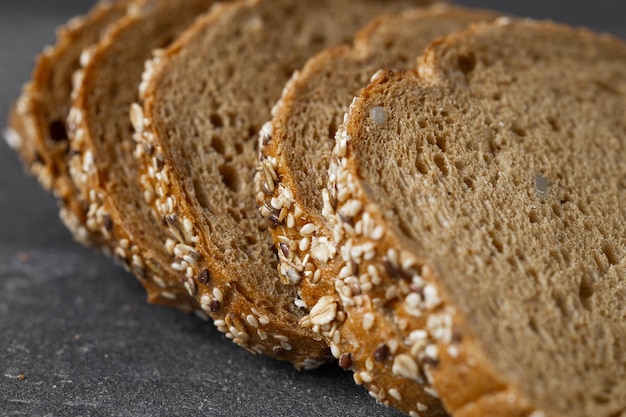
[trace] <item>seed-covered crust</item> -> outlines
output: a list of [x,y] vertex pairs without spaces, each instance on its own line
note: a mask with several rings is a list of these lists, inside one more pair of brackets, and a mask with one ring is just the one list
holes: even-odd
[[[373,250],[384,239],[385,226],[367,214],[362,217],[363,205],[357,197],[346,200],[346,191],[330,194],[326,191],[327,173],[336,131],[351,100],[379,68],[411,68],[415,57],[419,56],[430,42],[440,36],[463,29],[471,23],[498,17],[494,12],[466,9],[442,4],[377,19],[360,32],[353,47],[338,47],[324,51],[312,58],[284,89],[282,97],[273,110],[273,119],[262,128],[259,143],[261,156],[256,176],[257,198],[261,213],[276,226],[270,229],[279,253],[281,278],[298,289],[299,302],[313,308],[301,324],[324,336],[341,366],[354,372],[356,382],[365,386],[373,397],[385,404],[422,415],[444,415],[438,400],[431,389],[424,391],[420,386],[429,387],[429,382],[409,352],[412,345],[415,354],[425,355],[419,348],[434,355],[428,360],[435,362],[438,358],[423,322],[415,328],[414,339],[401,344],[401,329],[385,326],[372,311],[384,304],[387,297],[395,297],[397,291],[423,290],[425,284],[417,271],[406,272],[410,278],[416,275],[416,283],[400,288],[388,286],[389,293],[373,295],[364,305],[360,294],[384,287],[380,280],[387,268],[400,268],[397,254],[393,258],[396,263],[379,263],[388,256]],[[360,241],[342,251],[337,245],[345,231],[341,228],[333,229],[324,218],[330,214],[328,207],[336,207],[338,197],[343,204],[338,214],[346,221],[345,229],[362,237]],[[447,310],[430,300],[428,308],[438,312]],[[343,263],[345,256],[353,260],[348,264]]]
[[[360,343],[381,344],[372,371],[356,378],[387,387],[411,379],[419,383],[403,387],[414,390],[427,380],[426,393],[437,394],[449,412],[456,416],[608,416],[625,405],[619,388],[610,399],[597,397],[593,392],[623,380],[625,359],[621,353],[601,355],[603,342],[622,344],[624,340],[622,312],[612,300],[623,284],[624,270],[625,141],[621,115],[626,109],[625,80],[626,44],[615,39],[550,23],[501,19],[496,23],[477,26],[434,42],[420,59],[417,72],[380,71],[354,101],[336,138],[329,170],[329,190],[323,211],[332,228],[342,266],[336,299],[348,319],[336,329],[341,332],[350,320],[360,319],[364,332],[350,336],[355,352],[361,352]],[[515,108],[544,95],[544,88],[558,88],[560,96],[547,99],[567,107],[568,113],[522,123],[527,113]],[[612,333],[602,342],[572,342],[572,335],[591,330]],[[549,241],[556,236],[571,257],[563,265]],[[470,209],[453,203],[487,191],[494,187]],[[595,158],[592,142],[616,152],[603,160]],[[596,265],[606,283],[588,283],[586,273]],[[488,229],[491,215],[501,230],[483,240],[480,230]],[[542,165],[544,174],[515,171],[525,163]],[[577,128],[563,137],[559,133],[572,116],[580,122]],[[471,175],[473,169],[490,169],[501,162],[493,177]],[[605,193],[597,195],[598,174],[606,184]],[[476,129],[495,117],[495,130]],[[525,201],[530,201],[530,221],[516,222],[527,214]],[[566,291],[570,279],[576,285],[571,299]],[[593,256],[599,238],[604,257]],[[403,410],[422,416],[420,405]],[[541,264],[545,251],[552,252],[549,264]],[[549,317],[563,314],[554,328]],[[539,108],[543,111],[563,111],[562,107]],[[564,174],[576,177],[573,189]],[[499,83],[497,90],[489,90],[491,82]],[[568,202],[578,201],[578,207],[566,207]],[[493,148],[480,148],[486,139]],[[497,264],[502,275],[492,276]],[[526,83],[516,86],[517,77]]]
[[[170,240],[165,244],[173,251],[193,251],[199,255],[199,261],[190,263],[183,258],[176,260],[177,267],[188,271],[195,292],[207,314],[213,317],[219,329],[241,346],[292,362],[298,367],[313,367],[330,359],[328,349],[320,336],[297,325],[306,312],[306,307],[294,302],[296,295],[292,288],[280,281],[276,272],[277,259],[266,224],[257,210],[252,179],[257,158],[256,139],[258,128],[269,116],[270,104],[279,98],[282,87],[294,70],[302,65],[309,56],[326,46],[348,40],[356,29],[383,10],[396,10],[416,2],[407,1],[381,2],[375,1],[357,2],[351,1],[329,2],[272,2],[263,0],[222,5],[193,28],[175,44],[148,64],[141,88],[142,106],[135,106],[133,118],[141,144],[136,150],[142,169],[141,182],[149,203],[170,228]],[[235,298],[248,302],[235,308],[227,301]],[[225,298],[217,301],[216,292]]]
[[47,47],[38,58],[30,81],[24,85],[22,93],[13,107],[9,117],[9,128],[6,133],[9,145],[16,150],[30,173],[36,177],[41,185],[57,197],[61,212],[61,218],[72,233],[75,239],[81,243],[93,246],[100,246],[104,237],[89,233],[85,227],[87,206],[69,175],[68,167],[69,153],[66,119],[71,104],[72,75],[80,67],[79,60],[82,51],[99,40],[103,31],[112,23],[124,15],[131,0],[122,0],[114,2],[100,2],[86,15],[72,19],[57,31],[57,40],[54,46]]
[[160,245],[166,235],[159,221],[153,218],[142,196],[137,180],[136,162],[133,156],[134,142],[129,114],[130,104],[137,99],[137,91],[144,63],[151,55],[152,49],[165,46],[213,3],[211,0],[190,0],[183,3],[172,0],[142,0],[132,3],[126,15],[113,25],[97,45],[84,51],[81,57],[82,68],[74,75],[73,103],[68,118],[71,151],[73,155],[69,163],[69,171],[79,193],[83,195],[88,208],[85,224],[88,233],[103,236],[105,250],[138,278],[146,289],[150,302],[179,308],[184,311],[197,310],[202,317],[206,317],[184,287],[184,271],[173,269],[169,255]]

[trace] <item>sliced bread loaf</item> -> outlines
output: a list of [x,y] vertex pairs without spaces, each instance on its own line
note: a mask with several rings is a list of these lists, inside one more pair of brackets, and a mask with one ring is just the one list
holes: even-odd
[[[310,60],[291,80],[274,110],[272,121],[265,126],[260,140],[261,160],[256,177],[258,198],[262,214],[270,220],[287,204],[287,220],[271,229],[280,259],[280,271],[284,281],[297,287],[297,293],[308,306],[315,306],[314,313],[328,310],[322,306],[336,305],[340,298],[348,304],[351,295],[369,286],[366,282],[359,282],[357,277],[347,281],[352,272],[340,270],[344,264],[333,242],[332,230],[327,226],[323,214],[323,192],[328,181],[327,173],[335,134],[352,99],[379,68],[414,68],[414,61],[435,38],[466,28],[470,23],[495,19],[498,15],[493,12],[467,9],[439,4],[426,8],[407,11],[398,15],[378,18],[359,33],[353,47],[341,46],[323,51]],[[326,337],[335,358],[341,358],[340,363],[354,371],[356,381],[365,385],[373,397],[386,404],[405,410],[423,411],[437,406],[437,399],[426,394],[414,383],[402,384],[397,378],[372,380],[372,374],[384,374],[388,363],[383,359],[384,344],[393,329],[379,330],[370,336],[367,315],[353,309],[349,318],[339,326],[326,326],[322,317],[310,316],[301,323]],[[275,177],[265,174],[268,170],[276,173]],[[360,349],[353,349],[356,340]],[[436,415],[430,410],[426,415]]]
[[200,14],[208,9],[213,0],[142,0],[132,4],[127,14],[116,23],[95,47],[84,53],[82,70],[75,77],[74,97],[68,119],[72,156],[69,167],[72,178],[88,205],[86,227],[90,233],[104,236],[103,248],[134,273],[146,288],[150,302],[175,306],[187,312],[197,304],[183,286],[184,273],[171,268],[169,256],[162,246],[165,236],[165,229],[152,215],[139,186],[136,162],[133,157],[134,143],[129,115],[130,106],[137,98],[137,92],[146,59],[150,57],[153,49],[166,46]]
[[[329,173],[329,197],[325,207],[346,273],[339,278],[352,291],[339,296],[347,318],[361,317],[366,332],[351,337],[355,352],[370,335],[388,334],[380,350],[383,367],[368,379],[428,380],[448,410],[455,416],[620,416],[626,407],[626,258],[626,42],[552,23],[501,20],[496,24],[483,24],[433,43],[419,61],[416,72],[379,72],[353,103],[345,124],[338,134]],[[340,329],[346,325],[336,319],[330,323]]]
[[291,360],[297,367],[312,367],[329,358],[328,350],[320,336],[297,324],[308,312],[295,302],[295,288],[280,282],[276,271],[277,257],[264,219],[259,215],[254,196],[253,176],[257,158],[257,130],[269,116],[271,105],[279,98],[282,87],[294,71],[311,55],[324,47],[349,40],[356,29],[381,12],[399,10],[423,1],[279,1],[259,0],[224,4],[195,25],[162,54],[155,58],[144,75],[145,81],[141,87],[143,109],[136,105],[133,119],[141,142],[137,156],[143,169],[141,182],[150,203],[169,226],[175,245],[168,243],[176,268],[186,271],[190,288],[221,331],[241,346],[279,358]]
[[56,45],[46,48],[38,58],[30,81],[25,84],[21,95],[14,106],[9,117],[8,143],[17,151],[26,167],[38,180],[44,188],[54,193],[58,200],[61,208],[61,218],[70,230],[76,240],[84,244],[97,245],[101,244],[101,236],[88,233],[85,227],[87,207],[70,178],[68,168],[69,150],[66,121],[70,106],[70,94],[72,87],[72,75],[80,67],[79,60],[82,51],[99,40],[103,31],[112,23],[124,15],[130,1],[100,2],[86,16],[74,18],[58,30]]

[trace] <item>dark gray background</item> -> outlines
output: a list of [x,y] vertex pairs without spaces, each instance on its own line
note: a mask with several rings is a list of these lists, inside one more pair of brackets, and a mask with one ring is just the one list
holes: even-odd
[[[377,405],[362,388],[353,385],[350,374],[332,367],[313,372],[297,372],[288,364],[249,355],[226,340],[210,325],[172,310],[146,304],[144,291],[134,278],[99,255],[75,244],[58,219],[55,201],[40,189],[33,179],[26,176],[18,160],[3,141],[0,145],[0,416],[327,416],[400,416],[395,412]],[[72,16],[86,11],[95,2],[84,0],[0,0],[0,118],[3,126],[9,106],[30,74],[35,54],[46,45],[54,42],[54,28]],[[620,0],[572,1],[485,1],[461,1],[461,4],[495,8],[501,11],[538,18],[549,18],[626,36],[626,4]]]

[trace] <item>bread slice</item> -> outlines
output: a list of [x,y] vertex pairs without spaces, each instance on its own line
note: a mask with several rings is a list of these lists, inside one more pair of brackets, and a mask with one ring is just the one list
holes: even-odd
[[36,177],[41,185],[57,197],[61,210],[61,218],[70,230],[76,240],[84,244],[99,245],[101,236],[89,234],[84,227],[87,209],[78,194],[68,172],[69,147],[67,133],[66,118],[69,111],[73,73],[80,67],[79,60],[82,51],[98,41],[103,31],[112,23],[124,15],[130,1],[121,0],[116,2],[100,2],[85,16],[74,18],[57,31],[57,40],[54,46],[46,48],[38,58],[30,81],[24,85],[22,93],[10,112],[7,134],[7,141],[17,152],[30,173]]
[[[471,23],[496,19],[498,15],[494,12],[468,9],[441,4],[427,8],[409,10],[396,16],[386,16],[373,21],[357,35],[354,46],[340,46],[323,51],[308,61],[301,71],[293,77],[273,111],[273,117],[263,130],[267,134],[260,139],[261,159],[256,176],[258,201],[263,215],[269,219],[277,214],[278,202],[289,201],[288,221],[271,229],[281,262],[280,269],[284,281],[295,285],[303,302],[310,306],[324,305],[328,302],[336,303],[339,297],[344,298],[360,286],[357,280],[344,287],[344,280],[335,280],[338,275],[344,276],[342,257],[335,257],[338,248],[333,244],[332,231],[326,225],[323,213],[323,192],[328,181],[327,173],[335,134],[352,99],[379,68],[414,68],[414,61],[435,38],[466,28]],[[373,397],[384,403],[407,411],[414,410],[418,402],[424,407],[437,408],[437,400],[412,385],[405,387],[398,385],[395,378],[391,384],[384,380],[372,381],[368,375],[381,371],[385,363],[371,360],[388,331],[378,333],[374,344],[361,343],[358,352],[352,349],[352,338],[361,341],[369,339],[363,328],[364,316],[358,311],[353,311],[351,316],[340,328],[320,326],[320,321],[312,316],[302,323],[325,336],[336,359],[345,353],[350,355],[349,368],[354,371],[357,382],[365,384]],[[264,168],[269,162],[276,174],[274,191],[270,193]],[[347,355],[341,361],[346,368]],[[297,268],[305,270],[301,275]]]
[[[354,353],[380,335],[382,366],[368,376],[374,382],[394,378],[399,383],[428,381],[449,412],[456,416],[617,416],[626,408],[626,307],[626,138],[626,43],[618,39],[547,22],[499,20],[497,24],[484,24],[434,42],[420,59],[415,72],[380,72],[352,104],[346,123],[338,133],[329,172],[329,198],[324,210],[333,226],[345,272],[340,278],[353,292],[340,294],[346,318],[361,317],[365,332],[351,336]],[[346,325],[336,319],[329,323],[340,330]]]
[[224,4],[195,25],[167,50],[153,61],[144,75],[145,81],[142,85],[143,111],[136,105],[134,118],[140,145],[137,155],[143,168],[142,183],[151,204],[168,225],[176,245],[169,246],[177,268],[187,271],[194,284],[190,285],[206,313],[213,317],[218,328],[240,345],[271,356],[292,361],[297,367],[308,368],[316,366],[331,357],[321,337],[297,324],[307,312],[294,304],[295,289],[280,282],[276,270],[277,258],[266,223],[259,214],[254,195],[253,177],[257,156],[256,141],[258,129],[269,116],[271,105],[279,98],[282,87],[294,71],[311,55],[324,47],[349,40],[357,28],[381,12],[399,10],[423,1],[276,1],[262,0]]
[[90,233],[100,234],[107,239],[103,244],[119,262],[133,272],[146,288],[150,302],[175,306],[185,312],[197,307],[194,297],[190,297],[183,284],[184,273],[171,268],[169,256],[162,246],[165,236],[165,229],[152,215],[142,196],[133,151],[135,147],[129,115],[130,104],[137,100],[137,92],[146,59],[150,58],[153,49],[165,47],[200,14],[208,10],[213,0],[143,0],[134,3],[126,15],[115,24],[95,47],[85,53],[83,57],[84,66],[75,77],[74,97],[68,120],[72,156],[69,167],[72,178],[88,204],[86,227]]

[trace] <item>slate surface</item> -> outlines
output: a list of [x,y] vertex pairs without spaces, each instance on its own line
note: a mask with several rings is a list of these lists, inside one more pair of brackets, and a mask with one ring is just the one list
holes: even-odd
[[[0,416],[289,416],[400,416],[397,412],[381,407],[361,388],[352,384],[351,375],[333,367],[306,373],[298,373],[288,364],[250,355],[223,338],[211,325],[169,309],[147,305],[142,287],[132,277],[103,257],[74,243],[58,219],[55,201],[40,189],[33,179],[25,175],[19,161],[3,141],[0,145]],[[54,28],[72,16],[86,11],[94,0],[0,0],[0,117],[3,125],[11,101],[18,95],[22,83],[28,79],[35,54],[46,45],[54,42]],[[610,32],[626,38],[626,5],[618,0],[574,1],[477,1],[461,1],[467,5],[497,8],[502,11],[540,18],[549,18]]]

